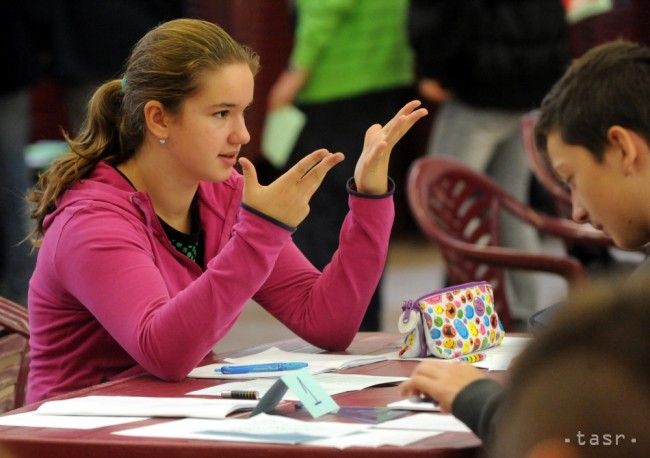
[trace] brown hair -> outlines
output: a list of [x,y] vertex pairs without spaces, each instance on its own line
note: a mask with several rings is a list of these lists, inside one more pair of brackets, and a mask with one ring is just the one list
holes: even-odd
[[[647,456],[650,430],[647,414],[650,404],[650,339],[646,336],[650,325],[650,285],[647,275],[628,281],[610,278],[574,294],[554,321],[517,359],[504,405],[501,409],[490,456],[502,458],[525,456],[532,447],[548,440],[558,440],[577,448],[581,447],[579,433],[588,446],[582,446],[585,456],[602,457],[612,456],[612,448],[617,448],[629,458]],[[602,443],[598,446],[589,446],[594,434]],[[625,437],[618,447],[612,446],[621,436]]]
[[183,100],[194,93],[198,87],[198,77],[204,70],[213,70],[232,63],[247,63],[254,75],[259,70],[259,58],[252,50],[236,42],[220,27],[210,22],[194,19],[178,19],[158,25],[138,41],[129,57],[123,78],[107,81],[97,89],[89,101],[87,115],[80,132],[74,139],[63,133],[70,151],[57,160],[40,176],[37,184],[29,194],[28,199],[34,206],[30,216],[38,222],[31,235],[35,246],[39,245],[43,235],[43,219],[55,208],[57,199],[76,182],[88,176],[99,162],[103,160],[115,165],[122,163],[131,157],[143,142],[145,134],[144,105],[151,100],[157,100],[172,113],[180,111]]
[[634,43],[619,40],[595,47],[573,62],[565,74],[553,87],[542,102],[540,112],[535,131],[536,144],[541,151],[546,151],[547,136],[556,129],[565,143],[585,147],[597,160],[601,160],[608,142],[607,133],[611,126],[618,125],[634,131],[650,142],[650,49]]

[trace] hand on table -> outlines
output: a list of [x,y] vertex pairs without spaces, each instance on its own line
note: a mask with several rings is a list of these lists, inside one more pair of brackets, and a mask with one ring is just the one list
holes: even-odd
[[417,365],[409,380],[405,382],[401,385],[401,394],[407,396],[424,394],[430,397],[439,403],[440,407],[443,412],[450,412],[452,403],[456,396],[461,390],[472,382],[484,377],[483,372],[468,363],[458,362],[453,363],[441,361],[425,361]]
[[367,130],[364,141],[363,149],[355,167],[354,178],[357,190],[361,193],[379,195],[387,192],[389,159],[394,146],[414,124],[428,113],[426,109],[420,107],[420,101],[415,100],[408,103],[387,123],[383,127],[379,124],[374,124]]

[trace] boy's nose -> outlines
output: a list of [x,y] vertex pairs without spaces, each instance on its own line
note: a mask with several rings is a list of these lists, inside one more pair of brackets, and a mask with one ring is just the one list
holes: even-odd
[[585,223],[589,222],[589,215],[587,211],[581,203],[579,199],[572,192],[572,219],[579,223]]

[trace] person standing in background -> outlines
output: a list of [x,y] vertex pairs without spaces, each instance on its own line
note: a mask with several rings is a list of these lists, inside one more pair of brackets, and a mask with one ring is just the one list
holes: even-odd
[[28,230],[28,214],[24,198],[30,183],[30,174],[23,156],[23,151],[29,140],[31,130],[30,115],[30,88],[39,76],[36,27],[37,21],[24,2],[8,2],[4,8],[6,22],[0,32],[3,44],[0,53],[1,60],[4,64],[2,88],[0,92],[0,295],[20,304],[26,304],[28,281],[35,260],[29,255],[30,249],[27,244],[20,244]]
[[[521,115],[538,106],[549,88],[562,74],[568,62],[568,51],[564,13],[560,0],[476,0],[459,2],[454,0],[410,0],[408,27],[410,43],[414,50],[421,78],[419,88],[422,96],[440,105],[432,130],[427,153],[449,155],[490,176],[515,198],[523,202],[528,200],[530,174],[521,136]],[[507,272],[506,288],[513,306],[511,312],[516,319],[525,320],[535,309],[537,298],[536,280],[530,273]],[[502,239],[505,246],[539,252],[541,247],[536,233],[518,222],[513,216],[506,214],[501,217]]]
[[[340,226],[347,211],[345,203],[346,181],[353,173],[362,138],[369,124],[390,119],[393,113],[412,97],[413,61],[406,34],[407,0],[296,0],[296,26],[294,44],[288,69],[282,73],[270,91],[268,102],[270,111],[294,103],[306,116],[306,123],[288,160],[288,166],[295,164],[309,152],[319,147],[348,152],[346,160],[330,172],[328,178],[310,201],[311,213],[294,234],[294,241],[317,268],[322,269],[330,260],[338,244],[338,232],[332,229]],[[381,302],[380,283],[371,300],[360,330],[370,331],[379,330]]]

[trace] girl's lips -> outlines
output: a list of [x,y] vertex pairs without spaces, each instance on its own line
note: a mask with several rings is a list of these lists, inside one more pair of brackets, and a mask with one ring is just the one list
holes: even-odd
[[235,153],[231,154],[222,154],[218,155],[218,158],[229,165],[229,166],[233,166],[236,164],[237,160],[237,155],[238,154]]

